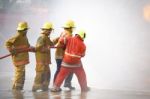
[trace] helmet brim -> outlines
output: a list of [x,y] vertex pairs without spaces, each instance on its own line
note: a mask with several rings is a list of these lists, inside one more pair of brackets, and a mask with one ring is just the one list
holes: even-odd
[[45,28],[41,28],[43,31],[43,29],[46,30],[55,30],[52,28],[49,29]]
[[26,28],[22,29],[18,28],[15,30],[20,31],[27,30],[31,28]]
[[64,27],[64,26],[61,28],[77,28],[75,27]]

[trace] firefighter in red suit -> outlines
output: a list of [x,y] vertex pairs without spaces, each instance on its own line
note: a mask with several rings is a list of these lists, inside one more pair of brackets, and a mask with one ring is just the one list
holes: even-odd
[[[71,73],[75,73],[76,77],[77,76],[79,84],[80,84],[81,90],[82,91],[87,91],[90,89],[87,86],[87,81],[86,76],[81,60],[81,58],[85,55],[86,47],[83,41],[84,41],[84,39],[86,35],[84,30],[79,30],[75,36],[73,37],[65,37],[60,39],[60,43],[65,46],[65,51],[60,71],[57,76],[53,86],[51,89],[52,92],[56,92],[61,91],[61,88],[60,87],[66,77]],[[58,44],[57,46],[59,46]]]

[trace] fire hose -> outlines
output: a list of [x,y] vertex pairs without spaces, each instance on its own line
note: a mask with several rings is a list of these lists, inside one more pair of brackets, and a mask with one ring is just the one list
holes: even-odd
[[[26,49],[17,49],[17,55],[18,53],[24,53],[24,52],[32,52],[31,50],[32,50],[31,48],[26,48]],[[7,54],[3,56],[0,56],[0,59],[2,59],[8,57],[12,55],[12,53]],[[50,48],[63,48],[63,47],[50,46]],[[35,50],[35,49],[34,49]],[[33,52],[34,52],[34,51]]]

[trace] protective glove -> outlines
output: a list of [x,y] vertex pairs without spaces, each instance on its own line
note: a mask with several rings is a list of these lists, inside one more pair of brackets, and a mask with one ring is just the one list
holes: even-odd
[[15,49],[11,49],[13,50],[10,50],[10,52],[12,55],[16,55],[17,53],[17,51]]
[[35,52],[36,51],[35,48],[36,47],[30,46],[29,49],[30,52]]

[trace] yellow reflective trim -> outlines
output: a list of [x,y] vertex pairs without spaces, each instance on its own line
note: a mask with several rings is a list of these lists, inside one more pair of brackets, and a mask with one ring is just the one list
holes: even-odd
[[73,54],[72,54],[65,52],[65,54],[73,57],[81,58],[81,56]]

